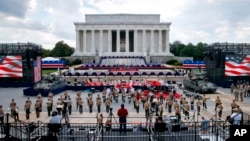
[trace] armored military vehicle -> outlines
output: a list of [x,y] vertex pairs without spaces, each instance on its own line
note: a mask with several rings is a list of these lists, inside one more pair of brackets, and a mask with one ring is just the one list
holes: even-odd
[[47,76],[46,76],[41,80],[34,85],[34,89],[37,90],[51,90],[56,89],[67,86],[67,82],[66,81],[63,77],[54,75],[49,75]]
[[209,80],[205,77],[205,73],[190,73],[187,77],[183,79],[183,85],[186,89],[191,90],[195,92],[202,93],[213,93],[217,90],[217,86],[214,84],[208,81]]

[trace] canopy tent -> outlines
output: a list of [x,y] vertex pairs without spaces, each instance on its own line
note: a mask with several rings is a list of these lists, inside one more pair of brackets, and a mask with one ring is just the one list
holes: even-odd
[[43,60],[41,61],[60,61],[62,59],[51,57],[46,57],[41,59]]

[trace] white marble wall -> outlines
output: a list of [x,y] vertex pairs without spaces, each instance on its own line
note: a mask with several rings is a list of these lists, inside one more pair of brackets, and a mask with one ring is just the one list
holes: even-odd
[[[99,56],[111,55],[113,54],[114,56],[121,55],[136,55],[145,56],[148,52],[152,55],[156,53],[157,55],[169,53],[169,44],[167,36],[168,38],[169,31],[167,30],[136,30],[134,33],[134,42],[133,48],[134,46],[134,52],[129,52],[129,44],[125,44],[125,52],[120,52],[119,50],[121,45],[119,39],[116,41],[118,41],[116,45],[117,49],[117,52],[112,52],[111,53],[112,41],[112,35],[109,40],[108,31],[109,30],[78,30],[76,34],[77,38],[76,39],[76,46],[77,44],[76,52],[79,54],[90,56],[96,55],[97,52]],[[126,36],[128,39],[130,34],[126,35],[129,31],[125,32],[125,40],[126,40]],[[117,34],[116,38],[119,37],[119,32],[121,32],[121,30],[117,30]],[[127,43],[129,40],[126,41]]]
[[[81,22],[75,23],[76,35],[76,50],[73,56],[97,56],[95,55],[103,56],[132,56],[130,55],[138,56],[145,56],[148,54],[151,56],[165,56],[172,55],[169,50],[169,35],[170,27],[171,23],[160,23],[160,15],[156,14],[140,15],[142,14],[115,14],[107,15],[109,14],[103,15],[86,15],[86,22]],[[125,40],[127,42],[129,42],[129,37],[126,33],[130,33],[127,31],[134,31],[133,35],[134,37],[133,42],[134,52],[129,52],[129,44],[127,43],[125,46],[126,52],[119,52],[120,46],[118,38],[118,44],[116,44],[117,52],[112,52],[112,31],[121,31],[125,32]]]

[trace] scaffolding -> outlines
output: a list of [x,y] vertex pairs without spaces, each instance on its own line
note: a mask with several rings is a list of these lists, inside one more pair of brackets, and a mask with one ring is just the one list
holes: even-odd
[[218,85],[219,86],[226,87],[228,87],[232,84],[230,83],[234,83],[238,80],[245,80],[249,81],[250,76],[238,77],[225,77],[225,57],[228,55],[250,55],[250,44],[248,43],[229,43],[225,42],[227,43],[215,43],[208,45],[204,47],[204,59],[206,66],[207,76],[209,80],[210,81]]
[[42,55],[42,46],[34,43],[28,43],[0,43],[0,56],[16,56],[14,55],[22,56],[22,62],[23,76],[22,78],[6,77],[1,77],[0,82],[0,86],[3,87],[9,87],[9,86],[13,87],[28,86],[32,86],[34,81],[34,60],[38,59],[37,58],[37,57]]
[[30,42],[26,43],[0,43],[0,54],[3,55],[25,55],[26,51],[28,50],[32,52],[37,52],[38,54],[42,54],[42,47],[43,46],[32,43],[29,43]]

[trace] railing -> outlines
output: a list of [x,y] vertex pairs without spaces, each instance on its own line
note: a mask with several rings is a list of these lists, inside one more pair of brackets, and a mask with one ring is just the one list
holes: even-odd
[[13,116],[8,113],[6,115],[6,124],[3,126],[4,130],[4,131],[7,137],[8,136],[13,137],[18,139],[29,138],[29,123],[16,119],[17,118]]
[[[221,120],[215,120],[214,115],[210,118],[206,129],[202,128],[202,122],[197,122],[193,120],[186,121],[174,120],[165,120],[166,126],[163,132],[156,132],[154,125],[154,120],[148,120],[144,117],[129,117],[127,121],[131,121],[131,118],[139,118],[141,122],[126,123],[127,127],[126,134],[120,134],[120,126],[118,118],[112,116],[113,122],[106,124],[97,124],[94,119],[92,123],[62,123],[60,129],[56,134],[51,134],[52,131],[48,125],[48,123],[44,123],[40,121],[37,122],[27,123],[19,121],[15,122],[11,121],[13,117],[7,117],[7,123],[5,123],[0,126],[1,132],[0,141],[3,137],[8,138],[14,137],[17,139],[25,141],[39,141],[44,140],[45,137],[53,135],[60,141],[66,141],[71,140],[78,141],[118,141],[122,140],[129,141],[143,141],[147,140],[154,141],[166,140],[185,141],[199,141],[208,140],[223,141],[229,138],[230,129],[230,125],[227,121]],[[104,121],[109,119],[111,117],[104,117]],[[91,117],[80,117],[86,120]],[[73,118],[81,118],[79,117],[70,117]],[[153,115],[151,118],[155,118]],[[244,121],[245,123],[250,121]]]
[[[224,129],[229,129],[229,125],[222,121],[220,122],[214,121],[210,121],[209,125],[205,134],[201,132],[201,122],[187,122],[171,123],[167,123],[167,127],[164,132],[156,132],[153,123],[127,123],[127,127],[126,134],[119,133],[119,124],[114,123],[110,126],[106,126],[105,124],[87,123],[72,123],[69,125],[63,124],[59,132],[54,135],[59,141],[68,141],[72,140],[77,141],[118,141],[122,140],[131,141],[143,141],[147,140],[154,141],[164,140],[164,141],[168,140],[183,141],[201,141],[207,139],[221,141],[229,138],[229,130]],[[27,141],[34,140],[39,141],[44,139],[45,137],[50,136],[50,130],[46,124],[42,123],[28,136],[24,138],[19,138],[20,140]],[[20,126],[20,128],[26,128],[21,125],[14,125],[16,126]],[[10,128],[13,128],[12,125],[10,125]]]
[[48,133],[47,123],[44,123],[40,121],[36,122],[38,123],[33,123],[30,127],[30,133],[29,131],[30,135],[30,139],[36,139],[34,138],[40,139],[42,135],[43,136],[46,136]]

